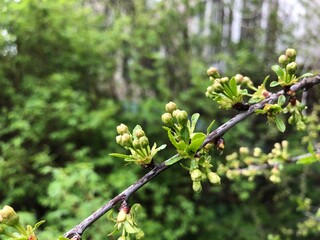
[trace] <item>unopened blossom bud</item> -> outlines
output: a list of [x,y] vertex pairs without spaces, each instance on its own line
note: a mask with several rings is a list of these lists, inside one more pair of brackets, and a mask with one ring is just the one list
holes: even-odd
[[128,133],[129,132],[128,128],[125,124],[121,124],[117,126],[117,132],[121,135],[125,133]]
[[164,113],[163,115],[162,113],[161,120],[166,126],[173,126],[174,122],[172,115],[169,113]]
[[295,119],[293,115],[288,118],[288,123],[292,125],[295,123]]
[[246,147],[240,147],[239,152],[241,155],[248,155],[249,153],[249,149]]
[[140,149],[141,148],[140,143],[138,139],[134,139],[132,143],[133,148],[138,149]]
[[297,55],[296,50],[292,48],[288,48],[286,51],[286,55],[291,61],[295,61],[296,55]]
[[220,82],[221,84],[226,83],[230,80],[229,79],[228,77],[224,77],[220,79]]
[[214,78],[218,78],[220,75],[217,69],[218,68],[212,67],[210,67],[207,71],[207,75],[210,77]]
[[244,78],[244,76],[240,74],[236,74],[235,77],[236,83],[238,83],[239,84],[240,82],[241,84]]
[[219,178],[221,177],[217,176],[219,175],[213,172],[209,172],[207,175],[207,176],[209,180],[212,184],[220,184],[221,179]]
[[143,148],[147,148],[145,147],[149,146],[149,141],[147,137],[145,136],[143,136],[140,138],[139,139],[140,146]]
[[278,59],[279,64],[283,66],[286,66],[288,64],[289,60],[287,56],[285,55],[280,55],[280,57]]
[[297,130],[300,131],[301,131],[305,130],[306,126],[304,122],[302,121],[298,121],[297,124]]
[[145,136],[145,132],[141,129],[136,129],[133,134],[139,139],[140,138],[144,136]]
[[177,107],[175,103],[171,101],[165,105],[165,108],[168,113],[172,113],[173,111],[177,109]]
[[286,66],[286,68],[287,72],[291,75],[295,73],[297,69],[297,65],[296,62],[292,62],[290,63]]
[[202,186],[200,181],[193,181],[192,187],[195,192],[198,193],[202,191]]
[[197,168],[195,169],[193,169],[190,173],[190,174],[192,181],[200,181],[202,177],[202,172]]
[[283,140],[281,143],[282,147],[285,149],[289,148],[288,147],[289,142],[287,140]]
[[216,82],[212,85],[213,90],[215,91],[219,90],[223,90],[223,88],[221,84],[222,83]]
[[119,237],[118,240],[126,240],[126,237],[123,235]]
[[130,147],[132,144],[132,136],[130,134],[126,133],[125,132],[122,136],[121,141],[121,145],[126,147]]
[[177,120],[179,124],[183,125],[187,122],[188,118],[188,115],[186,111],[177,109],[178,110],[173,111],[173,115]]
[[248,76],[244,76],[246,77],[243,77],[243,83],[244,83],[248,85],[253,85],[252,81]]
[[256,157],[260,157],[260,156],[262,152],[261,148],[255,147],[253,151],[253,156]]
[[4,224],[8,226],[13,226],[17,224],[18,224],[19,220],[19,216],[18,215],[14,210],[13,208],[7,205],[2,209],[0,211],[0,224]]
[[123,136],[120,135],[116,136],[116,143],[120,145],[121,145],[122,141],[122,137]]

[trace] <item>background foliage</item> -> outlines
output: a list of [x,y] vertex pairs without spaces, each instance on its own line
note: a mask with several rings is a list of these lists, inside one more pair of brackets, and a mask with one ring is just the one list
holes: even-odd
[[[164,104],[172,99],[189,112],[199,112],[202,116],[198,128],[204,131],[213,118],[218,125],[234,115],[217,109],[216,105],[204,97],[206,86],[206,69],[213,64],[219,67],[221,73],[229,75],[239,73],[250,76],[257,85],[269,73],[274,80],[270,67],[277,61],[278,53],[289,46],[297,48],[301,57],[299,69],[312,70],[319,69],[319,46],[314,45],[313,35],[319,27],[319,13],[314,12],[316,7],[304,1],[297,1],[285,8],[277,0],[267,1],[168,1],[121,1],[74,0],[44,1],[40,0],[0,0],[0,109],[0,205],[10,204],[22,215],[23,220],[30,224],[38,219],[46,219],[45,230],[40,235],[40,239],[53,239],[78,223],[110,198],[144,174],[143,170],[110,157],[109,152],[122,152],[115,142],[116,126],[122,122],[132,128],[137,124],[142,125],[151,142],[170,145],[156,162],[160,162],[174,153],[161,126],[160,116],[164,111]],[[274,185],[262,176],[250,182],[245,178],[233,182],[223,177],[221,186],[204,185],[202,194],[193,194],[188,173],[178,166],[174,166],[138,192],[131,201],[142,203],[143,209],[141,224],[147,239],[265,239],[280,236],[284,239],[316,239],[320,232],[308,221],[308,212],[319,206],[319,164],[304,166],[293,164],[285,168],[281,183]],[[287,129],[286,134],[279,134],[275,127],[267,126],[263,117],[258,116],[241,123],[225,136],[226,149],[222,156],[214,155],[216,161],[224,161],[225,156],[244,145],[251,148],[258,146],[267,152],[273,148],[274,142],[286,139],[290,142],[290,151],[293,156],[305,153],[307,148],[300,141],[307,132],[297,133],[295,129]],[[105,239],[113,227],[104,217],[84,234],[86,239]],[[304,96],[309,112],[319,103],[319,88],[308,91]],[[291,5],[291,12],[303,6],[299,21],[289,12]],[[310,30],[306,21],[311,18],[314,24]],[[318,6],[319,2],[309,1]],[[300,25],[308,26],[301,30]]]

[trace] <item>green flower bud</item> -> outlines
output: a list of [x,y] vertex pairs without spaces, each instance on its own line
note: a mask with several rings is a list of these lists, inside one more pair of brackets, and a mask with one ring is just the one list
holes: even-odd
[[13,208],[7,205],[1,210],[0,211],[0,224],[4,224],[8,226],[13,226],[17,224],[18,224],[19,220],[19,216],[18,215],[14,210]]
[[194,181],[200,181],[202,177],[202,172],[197,168],[195,169],[194,169],[190,172],[191,180]]
[[119,237],[118,240],[126,240],[126,237],[123,235]]
[[304,122],[302,121],[298,121],[297,124],[297,130],[300,131],[301,131],[305,130],[306,126]]
[[240,147],[239,152],[241,155],[248,155],[249,153],[249,149],[246,147]]
[[222,83],[216,82],[212,85],[213,90],[215,91],[219,90],[223,90],[223,88],[221,84]]
[[165,108],[168,113],[172,113],[173,111],[177,109],[177,107],[175,103],[171,101],[165,105]]
[[195,192],[198,193],[202,191],[202,186],[200,181],[193,181],[192,187]]
[[240,84],[240,82],[241,84],[244,78],[244,76],[240,74],[236,74],[235,77],[236,83]]
[[226,83],[230,80],[229,79],[228,77],[224,77],[220,79],[220,82],[221,84]]
[[148,147],[149,145],[149,141],[147,137],[145,136],[141,136],[143,137],[139,138],[139,142],[141,147],[144,148]]
[[132,143],[133,148],[138,149],[140,149],[141,148],[140,143],[138,139],[134,139]]
[[295,61],[296,55],[297,55],[296,50],[292,48],[288,48],[286,51],[286,53],[285,53],[288,58],[292,61]]
[[117,126],[117,132],[121,135],[125,133],[129,133],[128,127],[124,124],[121,124]]
[[289,144],[290,143],[286,140],[283,140],[281,143],[283,149],[287,149]]
[[161,119],[162,121],[165,125],[170,127],[173,126],[174,122],[172,115],[169,113],[164,113],[163,115],[162,113]]
[[260,156],[262,152],[261,148],[255,147],[253,151],[253,156],[256,157],[260,157]]
[[207,71],[207,75],[210,77],[216,78],[220,77],[220,75],[217,69],[218,68],[212,67],[210,67]]
[[209,172],[207,175],[207,176],[209,180],[212,184],[220,184],[220,180],[221,181],[219,176],[217,176],[219,175],[213,172]]
[[253,85],[252,81],[249,77],[245,76],[244,78],[243,76],[243,81],[241,81],[245,84],[249,85]]
[[297,69],[297,65],[296,62],[292,62],[290,63],[286,66],[286,68],[287,72],[291,75],[295,73]]
[[280,183],[281,181],[280,177],[277,175],[272,174],[269,179],[271,182],[276,183]]
[[295,122],[295,117],[293,115],[288,118],[288,123],[292,125],[295,124],[296,120]]
[[285,66],[289,63],[289,60],[287,56],[285,55],[280,55],[280,58],[279,56],[278,61],[280,65]]
[[188,118],[188,115],[186,111],[177,109],[178,110],[173,111],[173,117],[176,118],[179,124],[183,125],[187,122]]
[[123,136],[119,135],[117,136],[116,137],[116,143],[120,145],[122,144],[122,137]]
[[137,129],[133,132],[134,136],[135,136],[139,139],[140,138],[144,136],[145,136],[145,132],[141,129]]
[[132,136],[130,134],[126,133],[125,132],[122,136],[121,141],[121,145],[125,147],[130,147],[132,144]]
[[214,87],[212,86],[208,86],[207,88],[207,92],[210,93],[214,91]]

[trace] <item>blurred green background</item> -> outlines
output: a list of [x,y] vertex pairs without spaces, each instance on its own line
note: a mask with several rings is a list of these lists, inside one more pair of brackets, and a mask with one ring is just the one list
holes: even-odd
[[[124,151],[115,143],[116,127],[119,123],[126,123],[131,129],[138,123],[143,127],[152,143],[167,144],[167,149],[159,154],[155,162],[160,162],[174,154],[160,120],[165,103],[172,100],[190,113],[198,112],[202,115],[198,128],[204,131],[212,119],[216,119],[216,127],[237,113],[219,110],[215,104],[204,96],[208,82],[205,69],[216,65],[222,74],[229,76],[239,73],[249,76],[257,86],[269,73],[274,78],[270,68],[287,47],[297,48],[299,69],[304,72],[319,70],[319,36],[320,24],[319,1],[237,0],[157,0],[56,0],[0,0],[0,183],[0,206],[10,204],[28,225],[45,218],[46,222],[41,228],[40,239],[53,239],[64,233],[144,174],[144,170],[133,164],[127,165],[121,160],[110,157],[108,153]],[[160,175],[131,198],[132,203],[137,202],[144,206],[140,222],[147,239],[283,239],[319,239],[320,226],[303,226],[308,217],[305,211],[298,211],[305,201],[311,201],[313,206],[320,205],[320,165],[304,166],[292,164],[285,169],[281,184],[272,184],[262,176],[253,181],[230,181],[222,176],[222,186],[204,185],[201,195],[192,191],[189,173],[177,165]],[[226,149],[221,157],[216,151],[215,162],[242,146],[257,147],[269,152],[275,142],[287,139],[293,156],[305,153],[307,148],[299,141],[305,133],[298,133],[291,127],[282,135],[272,126],[268,126],[263,115],[244,120],[225,135]],[[115,239],[106,235],[112,231],[113,224],[104,217],[85,232],[84,239]],[[319,102],[319,88],[312,88],[305,98],[309,113]]]

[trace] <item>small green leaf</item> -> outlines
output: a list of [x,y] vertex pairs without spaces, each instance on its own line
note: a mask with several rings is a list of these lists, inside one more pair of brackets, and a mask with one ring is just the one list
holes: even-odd
[[207,129],[207,135],[210,133],[215,122],[215,120],[213,120],[210,124]]
[[111,156],[121,158],[125,158],[123,159],[129,158],[133,158],[131,157],[133,156],[124,154],[116,153],[110,153],[112,154],[108,154]]
[[276,125],[280,132],[284,132],[286,128],[286,127],[282,119],[278,116],[277,117],[276,115],[275,120]]
[[279,85],[281,84],[277,81],[273,81],[270,83],[270,87],[274,87]]
[[285,73],[283,69],[278,65],[274,65],[271,67],[272,69],[277,75],[281,80],[284,80],[284,77]]
[[189,130],[188,127],[184,126],[180,131],[180,134],[182,139],[187,145],[189,144],[190,136]]
[[306,73],[297,78],[300,79],[307,77],[313,76],[315,74],[310,73]]
[[175,155],[173,156],[169,159],[165,161],[165,165],[170,165],[174,164],[184,158],[180,155]]
[[190,132],[193,133],[195,129],[197,122],[200,116],[200,114],[198,113],[196,113],[192,115],[191,119],[191,123]]
[[297,161],[297,164],[306,164],[304,165],[308,164],[311,164],[317,162],[318,160],[317,158],[311,155],[309,155],[307,156],[302,158]]
[[281,106],[285,103],[286,99],[284,95],[280,95],[278,99],[278,105]]
[[194,153],[197,151],[205,139],[206,137],[207,136],[203,133],[199,132],[194,134],[191,140],[191,144],[189,145],[188,150]]
[[232,77],[229,82],[230,89],[235,97],[236,96],[238,95],[237,89],[237,86],[236,81],[234,77]]
[[42,220],[37,223],[35,225],[33,229],[33,230],[37,230],[35,229],[39,228],[39,226],[43,224],[45,221],[46,220]]
[[161,146],[157,148],[157,152],[158,151],[162,150],[166,148],[166,144],[165,144],[161,145]]

